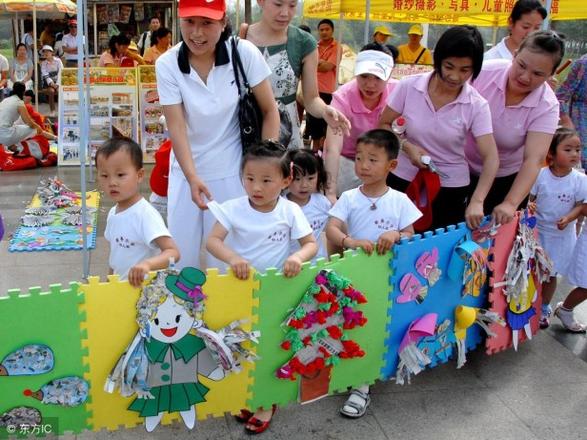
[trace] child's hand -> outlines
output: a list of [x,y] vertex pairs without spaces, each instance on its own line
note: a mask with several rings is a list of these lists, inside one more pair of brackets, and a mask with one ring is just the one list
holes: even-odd
[[399,231],[387,231],[381,235],[378,239],[377,244],[377,252],[379,255],[383,255],[388,252],[395,243],[399,241],[401,237]]
[[130,284],[134,287],[138,288],[140,287],[151,269],[148,263],[143,261],[132,267],[129,271],[128,276],[128,280]]
[[238,256],[228,262],[232,270],[232,271],[239,280],[244,280],[248,279],[249,275],[249,265],[248,261],[239,256]]
[[285,261],[283,268],[283,272],[285,277],[293,277],[297,275],[301,270],[301,266],[303,262],[300,257],[295,254],[288,257]]
[[564,230],[571,221],[571,219],[567,216],[562,216],[557,222],[557,228],[560,230]]
[[347,244],[348,242],[348,247],[353,249],[362,248],[365,253],[369,255],[371,255],[374,249],[374,245],[371,241],[367,240],[362,240],[348,239]]

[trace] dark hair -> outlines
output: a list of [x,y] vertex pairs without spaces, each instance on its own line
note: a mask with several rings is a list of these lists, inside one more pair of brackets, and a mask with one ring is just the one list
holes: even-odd
[[311,34],[311,29],[308,25],[304,24],[300,24],[298,27],[304,31]]
[[159,16],[151,16],[149,19],[149,24],[153,19],[157,19],[160,23],[161,21],[161,20]]
[[318,30],[322,24],[326,24],[329,25],[334,31],[334,24],[332,20],[328,19],[323,19],[318,23],[317,28]]
[[548,153],[553,159],[556,155],[558,145],[566,139],[571,137],[578,136],[578,132],[573,129],[568,128],[564,127],[559,127],[556,131],[552,139],[549,149]]
[[304,149],[298,149],[288,151],[288,161],[293,164],[293,179],[307,175],[317,174],[317,189],[321,192],[325,192],[328,185],[328,180],[327,175],[322,158],[313,153],[312,151]]
[[10,94],[11,96],[14,95],[18,96],[21,100],[23,99],[26,88],[24,83],[20,82],[14,82],[13,85],[12,90]]
[[97,149],[95,157],[96,168],[98,164],[98,158],[101,156],[107,158],[118,151],[126,151],[130,155],[131,161],[137,170],[143,169],[143,153],[141,147],[136,142],[129,138],[122,137],[118,138],[112,138],[105,142]]
[[33,91],[34,90],[26,90],[23,95],[23,96],[27,96],[32,98],[33,100],[35,99],[35,95]]
[[19,48],[22,47],[24,47],[26,51],[27,47],[24,43],[18,43],[16,46],[16,53],[17,53]]
[[171,34],[171,30],[168,30],[170,29],[164,27],[160,27],[160,28],[153,32],[152,32],[150,41],[150,45],[153,46],[157,45],[159,40],[165,37],[169,34]]
[[123,34],[119,34],[119,35],[112,36],[109,41],[109,48],[110,52],[113,57],[115,56],[117,52],[116,48],[116,44],[129,46],[130,44],[130,40],[127,36]]
[[366,132],[359,136],[356,143],[359,144],[370,144],[385,149],[388,159],[392,160],[397,158],[399,153],[400,145],[398,137],[394,133],[389,130],[383,129],[374,129]]
[[284,178],[291,176],[290,162],[288,159],[287,148],[279,142],[270,140],[264,140],[251,146],[243,157],[241,165],[241,173],[244,169],[246,163],[252,160],[265,159],[276,159],[279,163],[280,170]]
[[475,79],[479,74],[481,70],[483,62],[484,43],[481,35],[476,27],[465,25],[460,26],[455,26],[450,28],[442,34],[435,47],[433,56],[434,60],[434,70],[442,79],[442,72],[441,67],[442,63],[446,58],[453,57],[463,58],[467,57],[471,59],[473,63],[473,74],[472,78]]
[[547,16],[547,11],[543,5],[539,0],[518,0],[512,9],[509,19],[514,23],[521,19],[522,15],[536,11],[541,15],[544,20]]
[[394,46],[389,44],[383,45],[374,41],[363,46],[359,51],[371,50],[375,50],[383,52],[393,57],[394,63],[399,55],[398,49]]
[[28,20],[24,22],[24,29],[25,33],[32,32],[33,30],[33,22]]
[[552,56],[553,63],[553,68],[551,73],[554,73],[560,64],[565,54],[565,45],[563,36],[552,31],[545,31],[539,30],[528,34],[521,44],[517,52],[517,54],[521,53],[524,48],[532,52],[539,53],[544,53]]

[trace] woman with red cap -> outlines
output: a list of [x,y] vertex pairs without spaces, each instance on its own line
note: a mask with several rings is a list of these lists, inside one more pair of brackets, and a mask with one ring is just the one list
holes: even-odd
[[[222,202],[245,194],[239,175],[242,152],[238,115],[239,97],[231,61],[231,30],[226,17],[226,5],[224,0],[182,0],[179,4],[180,30],[184,40],[160,56],[156,63],[156,70],[159,99],[163,107],[173,148],[170,164],[168,195],[168,226],[182,253],[181,266],[200,267],[200,248],[215,222],[215,218],[207,210],[207,201],[212,199]],[[269,82],[270,70],[257,49],[246,40],[238,43],[238,50],[247,78],[261,111],[263,122],[262,139],[277,138],[279,128],[279,117]],[[220,262],[207,255],[207,267],[224,267]]]

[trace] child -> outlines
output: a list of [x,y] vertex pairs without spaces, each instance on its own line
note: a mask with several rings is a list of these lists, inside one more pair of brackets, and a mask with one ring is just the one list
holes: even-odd
[[[331,217],[326,229],[326,234],[329,241],[338,246],[353,249],[361,248],[369,255],[375,249],[381,256],[389,251],[391,247],[403,237],[413,236],[413,223],[423,215],[405,194],[388,187],[386,181],[388,173],[396,168],[399,149],[399,140],[391,131],[376,128],[365,133],[357,139],[357,152],[355,158],[355,173],[363,183],[360,187],[344,192],[329,213]],[[369,385],[365,385],[353,390],[340,411],[345,416],[356,418],[363,416],[370,402]]]
[[550,146],[547,158],[550,165],[541,170],[530,192],[530,201],[535,203],[538,229],[540,242],[553,263],[555,272],[549,281],[542,283],[542,311],[540,321],[540,327],[545,330],[550,324],[551,308],[550,303],[556,289],[557,281],[557,274],[565,275],[569,264],[573,248],[576,242],[576,234],[575,221],[578,215],[579,205],[587,199],[586,176],[573,168],[580,163],[581,151],[581,142],[576,132],[567,128],[559,128],[555,133]]
[[[223,203],[209,202],[208,207],[217,220],[207,240],[207,250],[215,257],[230,265],[232,271],[238,279],[245,280],[249,277],[250,265],[261,272],[270,267],[283,267],[283,274],[287,277],[293,277],[300,272],[302,263],[311,259],[316,255],[317,245],[310,226],[299,206],[285,198],[280,197],[281,191],[288,187],[292,179],[290,163],[286,148],[281,144],[271,141],[263,141],[256,145],[252,146],[242,159],[241,170],[243,184],[247,195]],[[257,434],[266,430],[276,409],[275,405],[271,410],[259,410],[254,414],[247,410],[242,410],[238,419],[246,423],[245,428],[249,433]],[[291,239],[297,240],[302,248],[290,255],[290,243]],[[225,242],[227,235],[232,247],[228,247]]]
[[[318,244],[318,252],[316,257],[328,257],[321,235],[326,225],[328,218],[328,212],[331,208],[332,204],[324,194],[326,190],[327,182],[327,176],[322,159],[308,150],[298,149],[300,150],[290,150],[288,159],[293,165],[293,179],[288,188],[287,198],[301,207],[302,211],[312,228],[314,236]],[[294,252],[300,248],[297,242],[291,241],[291,251]]]
[[109,211],[104,237],[110,242],[110,273],[119,274],[121,280],[128,279],[132,286],[139,288],[149,271],[166,268],[171,258],[178,262],[180,256],[177,246],[171,237],[160,215],[140,194],[139,187],[144,175],[141,147],[132,140],[124,138],[116,138],[105,142],[97,151],[95,160],[98,174],[98,181],[102,191],[108,194],[117,204]]
[[[586,333],[587,326],[576,321],[574,317],[573,311],[575,307],[587,299],[587,225],[583,225],[583,227],[576,244],[568,270],[567,276],[569,283],[577,287],[571,291],[563,302],[560,302],[556,305],[554,313],[561,321],[562,325],[569,331],[575,333]],[[580,215],[587,216],[587,203],[582,203]]]

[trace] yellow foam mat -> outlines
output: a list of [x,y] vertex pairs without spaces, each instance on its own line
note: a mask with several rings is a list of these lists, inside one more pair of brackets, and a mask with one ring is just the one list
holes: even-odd
[[[86,322],[82,325],[86,332],[86,336],[83,346],[88,348],[88,355],[83,362],[89,366],[89,370],[84,377],[91,383],[88,409],[92,414],[88,424],[95,431],[102,429],[115,430],[121,426],[132,427],[142,423],[143,419],[136,412],[126,410],[134,398],[123,398],[118,391],[112,394],[105,392],[103,388],[107,376],[137,331],[135,304],[139,296],[139,290],[133,288],[126,282],[119,282],[117,276],[110,276],[108,284],[101,282],[95,277],[89,278],[89,283],[81,286],[80,290],[85,293],[85,303],[80,307],[85,310]],[[240,281],[231,275],[219,275],[216,270],[211,270],[208,274],[203,290],[207,296],[204,320],[211,329],[217,329],[237,319],[250,319],[244,328],[250,329],[253,322],[254,301],[252,291],[258,285],[251,276],[250,281]],[[226,412],[236,412],[245,406],[248,397],[248,389],[251,382],[250,371],[255,366],[245,362],[241,373],[228,375],[225,379],[217,382],[202,378],[198,378],[211,389],[206,396],[207,402],[197,405],[196,410],[200,420],[210,415],[220,416]],[[178,414],[163,416],[162,424],[167,424],[179,418]]]

